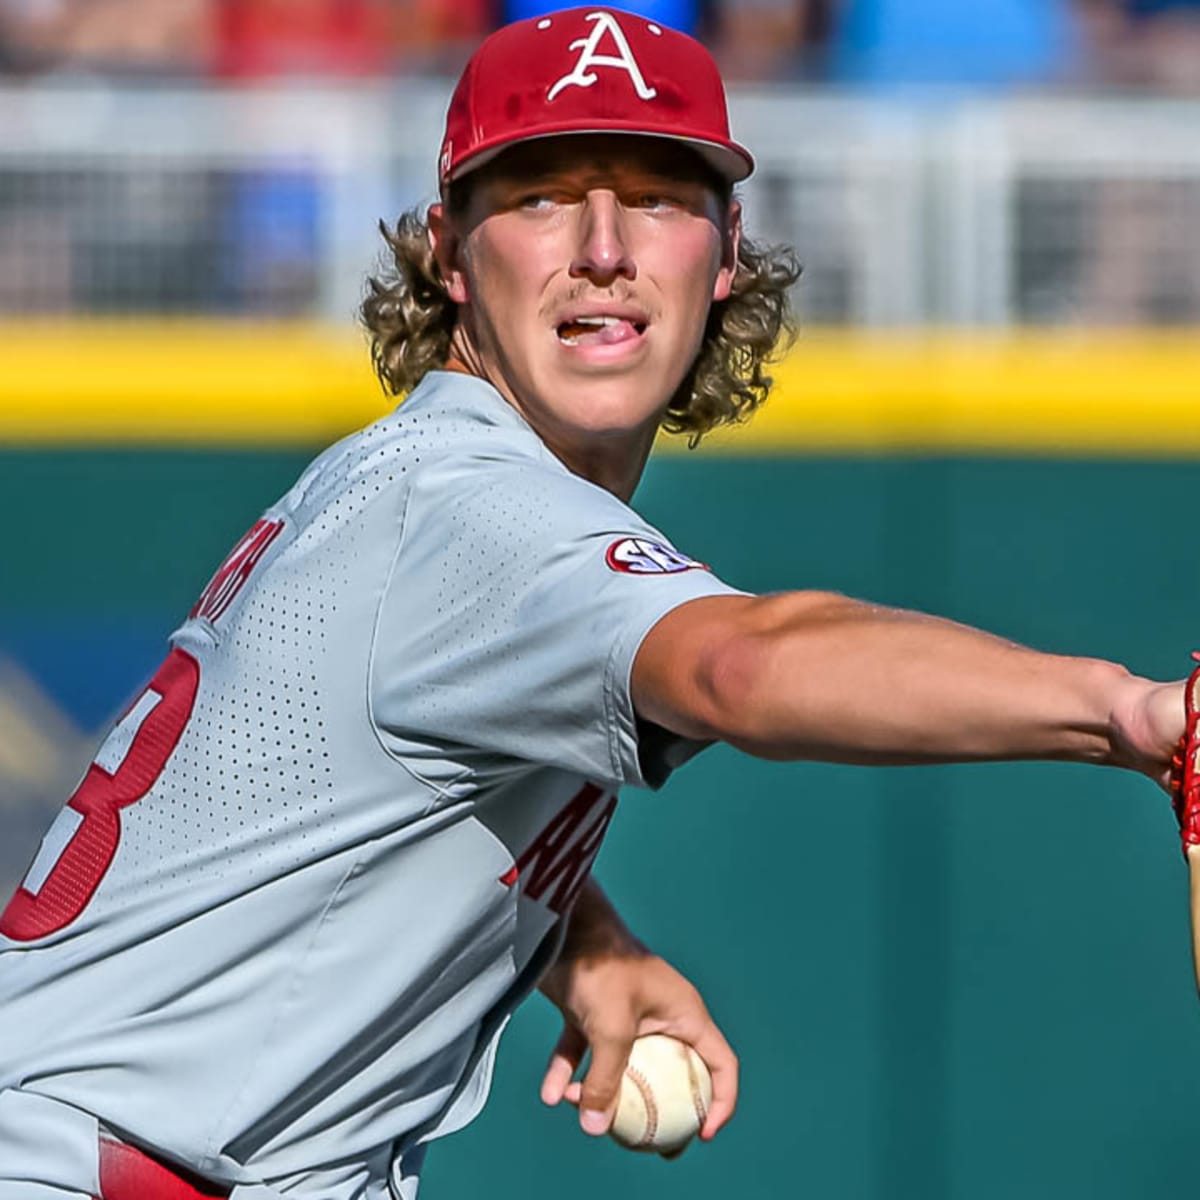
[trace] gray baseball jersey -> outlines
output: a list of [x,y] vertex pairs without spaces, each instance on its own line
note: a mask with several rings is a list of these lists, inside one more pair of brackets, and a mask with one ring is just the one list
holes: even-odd
[[[76,1122],[87,1113],[139,1144],[249,1196],[316,1196],[330,1200],[412,1194],[424,1143],[468,1122],[484,1101],[499,1029],[557,951],[557,931],[590,870],[623,784],[656,785],[697,747],[638,725],[628,689],[632,662],[645,633],[669,610],[694,598],[732,591],[609,493],[568,472],[489,384],[463,375],[434,372],[394,414],[325,451],[235,548],[173,639],[169,658],[108,736],[0,921],[0,1090],[0,1181],[16,1157],[22,1110],[45,1124],[48,1102]],[[82,1169],[78,1191],[96,1187]]]

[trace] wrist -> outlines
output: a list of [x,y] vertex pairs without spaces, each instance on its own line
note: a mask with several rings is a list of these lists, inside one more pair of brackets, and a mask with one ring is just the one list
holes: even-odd
[[544,975],[539,986],[542,993],[561,1007],[576,975],[606,961],[650,957],[652,953],[629,929],[594,881],[589,881],[568,917],[566,933],[558,957]]
[[1111,698],[1109,764],[1135,770],[1157,779],[1161,776],[1181,735],[1184,717],[1179,685],[1158,683],[1132,674],[1119,667],[1121,675],[1113,680]]
[[639,941],[630,938],[595,947],[586,951],[560,956],[545,973],[539,983],[539,989],[551,1002],[564,1011],[574,1008],[581,991],[586,994],[593,990],[599,981],[612,978],[640,965],[661,960]]
[[623,957],[647,953],[645,946],[634,936],[594,879],[589,879],[579,895],[576,903],[566,919],[568,923],[559,961],[570,961],[608,957]]
[[573,916],[555,964],[582,964],[617,958],[646,957],[651,953],[644,943],[633,934],[617,914],[611,911],[601,917],[590,915],[586,917]]

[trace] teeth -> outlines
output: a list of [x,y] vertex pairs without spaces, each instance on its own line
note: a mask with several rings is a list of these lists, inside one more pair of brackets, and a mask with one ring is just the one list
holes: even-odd
[[588,329],[599,329],[629,323],[640,333],[644,326],[629,319],[605,314],[573,317],[561,322],[558,328],[558,335],[561,341],[569,345],[574,345],[582,334],[580,331]]

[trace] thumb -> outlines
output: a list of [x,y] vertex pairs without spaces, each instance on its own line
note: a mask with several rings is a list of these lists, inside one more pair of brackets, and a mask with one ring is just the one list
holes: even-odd
[[582,1084],[580,1104],[580,1124],[585,1133],[601,1136],[608,1131],[614,1115],[622,1080],[633,1040],[633,1031],[629,1033],[594,1035],[591,1040],[592,1057],[589,1067]]

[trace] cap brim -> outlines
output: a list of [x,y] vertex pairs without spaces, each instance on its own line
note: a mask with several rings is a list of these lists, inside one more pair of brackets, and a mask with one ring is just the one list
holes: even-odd
[[654,138],[685,144],[699,153],[720,177],[730,184],[739,182],[751,175],[755,165],[750,152],[733,141],[725,142],[684,134],[629,127],[616,122],[600,125],[593,123],[565,124],[561,127],[542,128],[527,135],[506,136],[481,143],[443,178],[443,182],[452,182],[481,167],[509,148],[523,143],[557,137],[597,134],[621,134]]

